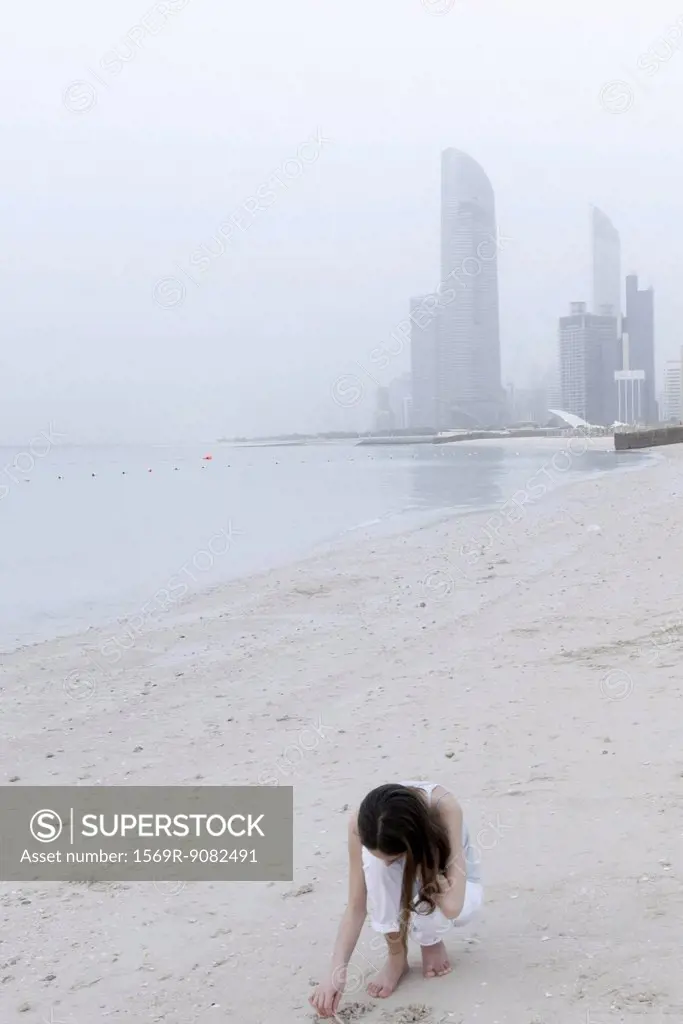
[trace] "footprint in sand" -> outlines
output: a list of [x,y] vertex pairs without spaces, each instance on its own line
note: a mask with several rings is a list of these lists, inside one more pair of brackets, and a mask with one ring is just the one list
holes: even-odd
[[443,1018],[436,1020],[433,1009],[423,1004],[410,1004],[412,1005],[398,1008],[392,1012],[386,1011],[382,1019],[388,1024],[439,1024]]
[[307,883],[294,890],[290,890],[282,894],[282,898],[285,899],[297,897],[310,893],[314,891],[314,887],[311,883]]

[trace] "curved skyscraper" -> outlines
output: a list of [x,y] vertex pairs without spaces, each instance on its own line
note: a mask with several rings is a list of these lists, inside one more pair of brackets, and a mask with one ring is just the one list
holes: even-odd
[[476,425],[483,427],[500,424],[504,418],[504,397],[501,380],[497,257],[498,239],[493,188],[486,174],[479,164],[468,155],[455,149],[446,149],[442,155],[441,235],[441,275],[436,374],[437,425],[440,429]]

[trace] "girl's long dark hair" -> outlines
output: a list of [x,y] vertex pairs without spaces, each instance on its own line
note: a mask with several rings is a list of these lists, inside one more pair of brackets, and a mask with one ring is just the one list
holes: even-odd
[[434,894],[439,892],[438,876],[445,873],[451,854],[448,834],[437,813],[426,801],[420,791],[399,784],[386,784],[373,789],[362,801],[358,814],[358,832],[362,845],[370,851],[376,851],[391,857],[405,856],[401,903],[400,933],[405,942],[411,913],[427,914],[435,910]]

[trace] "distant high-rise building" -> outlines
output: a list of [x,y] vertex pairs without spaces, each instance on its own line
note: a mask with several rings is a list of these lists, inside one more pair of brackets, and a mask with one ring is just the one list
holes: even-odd
[[559,363],[547,373],[544,380],[547,396],[548,410],[562,410],[562,389]]
[[617,390],[617,422],[635,425],[643,423],[643,388],[645,376],[644,371],[630,368],[630,350],[628,333],[624,332],[621,338],[621,352],[622,368],[615,373],[615,382]]
[[441,307],[438,319],[437,370],[437,425],[442,429],[474,424],[482,426],[501,423],[505,414],[505,400],[501,380],[497,259],[498,238],[493,187],[481,166],[468,155],[455,149],[446,149],[442,155],[441,211]]
[[592,239],[592,263],[593,313],[597,315],[612,315],[617,318],[619,332],[622,310],[621,287],[621,249],[620,236],[611,221],[603,211],[596,207],[592,207],[591,235]]
[[379,387],[377,391],[377,396],[374,427],[376,432],[390,431],[394,429],[394,424],[391,410],[389,388],[387,387]]
[[617,390],[617,414],[616,421],[623,424],[636,425],[643,423],[642,406],[642,401],[644,374],[643,370],[635,370],[623,369],[615,372],[615,382]]
[[643,370],[645,375],[643,386],[643,421],[651,423],[657,420],[657,410],[655,392],[654,325],[654,293],[652,288],[644,290],[638,289],[638,275],[628,275],[626,279],[626,316],[623,329],[628,333],[629,363],[631,370]]
[[586,312],[586,303],[577,302],[571,304],[571,315],[560,318],[559,327],[560,351],[560,372],[562,392],[562,410],[578,416],[592,424],[609,426],[617,419],[617,393],[615,385],[615,374],[620,368],[620,348],[616,317],[612,315],[597,315]]
[[441,282],[438,293],[411,299],[411,361],[413,384],[412,425],[443,430],[463,426],[501,424],[505,417],[505,398],[501,382],[497,270],[498,240],[493,189],[484,171],[470,156],[449,148],[442,155],[441,238]]
[[425,295],[411,299],[410,306],[411,332],[411,377],[412,395],[411,426],[436,430],[438,422],[437,407],[437,355],[439,320],[437,309],[439,302],[436,295]]
[[664,383],[661,406],[661,418],[663,422],[675,421],[680,422],[683,416],[682,366],[683,352],[682,359],[667,361],[664,371]]
[[389,385],[389,404],[395,429],[407,429],[411,424],[412,388],[411,373],[405,373],[391,381]]

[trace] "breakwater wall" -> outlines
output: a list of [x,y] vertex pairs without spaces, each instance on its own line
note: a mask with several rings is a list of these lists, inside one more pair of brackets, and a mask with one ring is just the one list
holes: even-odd
[[661,427],[644,430],[638,430],[630,432],[615,432],[614,438],[615,442],[615,451],[645,448],[670,444],[683,443],[683,424],[667,427]]

